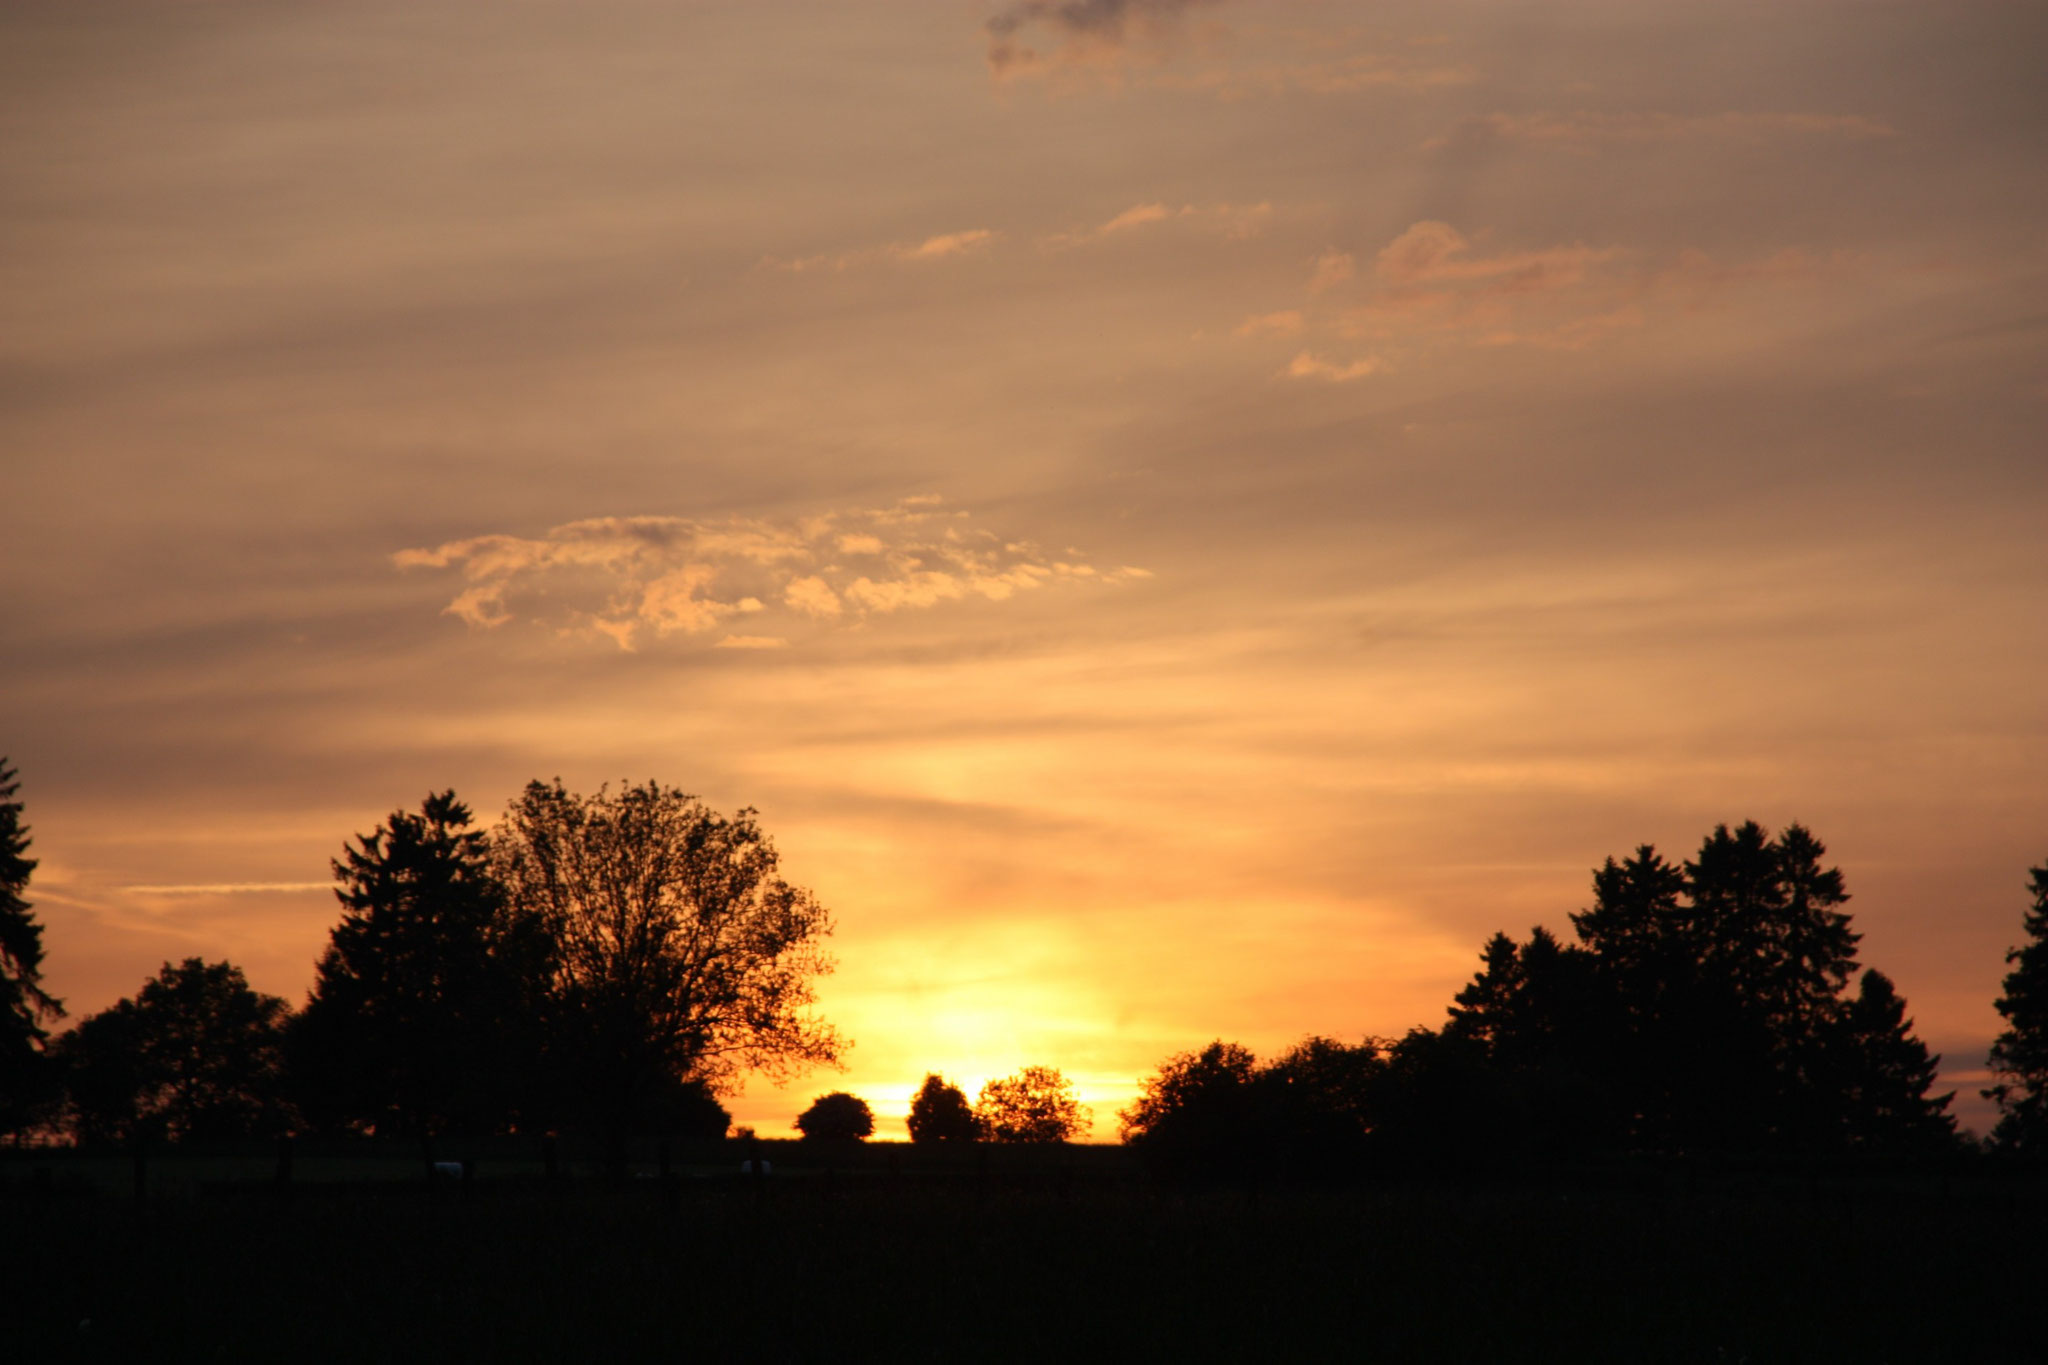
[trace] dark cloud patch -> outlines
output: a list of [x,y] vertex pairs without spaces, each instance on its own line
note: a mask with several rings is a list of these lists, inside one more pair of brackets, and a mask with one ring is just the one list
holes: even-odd
[[1045,58],[1024,43],[1023,35],[1035,27],[1057,35],[1064,47],[1119,47],[1132,31],[1168,24],[1186,11],[1221,0],[1021,0],[994,15],[985,25],[989,38],[988,61],[997,74],[1037,64]]

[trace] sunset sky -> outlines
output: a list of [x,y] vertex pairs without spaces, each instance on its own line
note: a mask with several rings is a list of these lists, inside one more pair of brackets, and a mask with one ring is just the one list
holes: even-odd
[[1221,1036],[1269,1053],[1312,1031],[1349,1039],[1436,1024],[1493,930],[1568,929],[1598,862],[1648,841],[1681,858],[1718,822],[1807,823],[1846,873],[1865,961],[1894,977],[1974,1127],[1999,982],[2048,824],[2048,7],[1984,0],[1758,3],[1261,0],[141,3],[17,0],[0,9],[0,470],[6,495],[0,749],[20,770],[50,986],[78,1017],[133,992],[165,959],[225,957],[297,1004],[336,915],[328,864],[349,837],[449,786],[489,822],[528,779],[663,781],[760,820],[839,923],[822,1012],[856,1042],[845,1071],[751,1088],[730,1107],[769,1134],[829,1088],[868,1097],[890,1136],[928,1069],[968,1087],[1031,1063],[1059,1066],[1097,1109],[1097,1139],[1161,1058]]

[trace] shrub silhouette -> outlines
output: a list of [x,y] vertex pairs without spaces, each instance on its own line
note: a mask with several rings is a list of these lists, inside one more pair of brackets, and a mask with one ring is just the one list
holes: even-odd
[[875,1127],[873,1115],[867,1103],[855,1095],[843,1092],[834,1092],[818,1097],[795,1121],[795,1126],[807,1140],[831,1142],[849,1142],[864,1139],[872,1134]]

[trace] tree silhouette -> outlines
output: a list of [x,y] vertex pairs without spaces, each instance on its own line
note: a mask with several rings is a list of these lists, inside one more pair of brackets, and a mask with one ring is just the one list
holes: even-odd
[[962,1091],[937,1074],[928,1074],[919,1090],[912,1099],[907,1119],[908,1132],[912,1143],[971,1142],[979,1137],[979,1128],[972,1109]]
[[87,1019],[58,1042],[58,1054],[65,1070],[72,1128],[80,1140],[153,1136],[177,1141],[261,1136],[286,1130],[291,1119],[282,1101],[282,1041],[289,1010],[284,1000],[252,991],[240,969],[226,962],[208,963],[195,957],[175,966],[168,963],[133,997]]
[[1995,1004],[2009,1026],[1995,1040],[1988,1060],[1998,1083],[1982,1093],[1997,1101],[2002,1114],[1992,1136],[2001,1146],[2035,1155],[2048,1153],[2048,865],[2030,869],[2031,906],[2022,923],[2029,942],[2009,950],[2005,959],[2013,968],[2003,979],[2003,994]]
[[1197,1052],[1179,1053],[1167,1059],[1156,1074],[1143,1082],[1139,1097],[1118,1115],[1120,1139],[1152,1163],[1172,1173],[1209,1175],[1242,1170],[1261,1157],[1268,1127],[1258,1088],[1259,1070],[1254,1054],[1240,1045],[1217,1040]]
[[1913,1033],[1904,1002],[1889,979],[1875,968],[1863,972],[1856,996],[1845,1003],[1840,1026],[1846,1035],[1828,1050],[1831,1056],[1841,1059],[1840,1072],[1831,1078],[1844,1100],[1844,1137],[1851,1146],[1888,1150],[1939,1149],[1953,1142],[1956,1122],[1946,1111],[1955,1095],[1929,1096],[1937,1074],[1938,1060]]
[[809,893],[776,876],[777,854],[749,808],[727,819],[680,791],[649,783],[586,797],[570,793],[556,783],[531,782],[493,833],[494,864],[516,912],[537,916],[554,943],[550,988],[556,1037],[573,1060],[586,1105],[614,1135],[648,1122],[680,1084],[691,1081],[720,1087],[748,1068],[783,1076],[815,1064],[835,1064],[843,1044],[834,1031],[812,1014],[813,980],[833,967],[820,942],[833,928],[828,913]]
[[817,1098],[794,1122],[805,1139],[823,1142],[851,1142],[866,1138],[874,1132],[875,1124],[871,1109],[863,1099],[845,1092],[832,1092]]
[[1674,867],[1648,845],[1595,871],[1593,906],[1572,916],[1581,944],[1565,946],[1539,927],[1522,945],[1500,934],[1485,946],[1480,974],[1456,998],[1443,1038],[1479,1050],[1504,1112],[1526,1141],[1561,1152],[1625,1143],[1651,1152],[1723,1149],[1836,1150],[1850,1146],[1909,1148],[1947,1140],[1946,1098],[1928,1098],[1934,1068],[1888,978],[1867,973],[1857,996],[1847,991],[1858,964],[1841,872],[1823,865],[1825,847],[1797,823],[1774,838],[1751,822],[1713,830],[1693,861]]
[[1014,1076],[986,1082],[975,1105],[975,1116],[984,1136],[990,1141],[1010,1143],[1055,1143],[1069,1141],[1089,1130],[1092,1124],[1092,1111],[1078,1102],[1071,1084],[1055,1067],[1027,1066]]
[[542,996],[551,950],[538,916],[514,912],[490,869],[485,836],[470,829],[471,811],[449,791],[428,795],[416,815],[400,809],[333,863],[343,915],[318,963],[312,994],[292,1030],[291,1059],[302,1108],[321,1127],[355,1127],[383,1133],[503,1132],[544,1112]]
[[15,1135],[36,1123],[55,1092],[55,1075],[45,1050],[48,1034],[42,1025],[63,1016],[62,1004],[41,986],[42,930],[23,894],[37,862],[24,856],[31,842],[21,819],[23,804],[13,799],[18,789],[17,772],[0,756],[0,1135]]

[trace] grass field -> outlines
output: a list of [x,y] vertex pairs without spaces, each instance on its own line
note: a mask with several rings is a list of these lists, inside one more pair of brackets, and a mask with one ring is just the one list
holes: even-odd
[[576,1162],[552,1182],[508,1152],[477,1157],[472,1181],[429,1182],[421,1160],[393,1152],[296,1156],[291,1187],[278,1190],[260,1150],[154,1162],[148,1197],[135,1201],[123,1159],[61,1153],[6,1156],[3,1357],[10,1361],[132,1360],[1069,1360],[2018,1361],[2040,1358],[2048,1250],[2048,1190],[1980,1177],[1811,1181],[1735,1178],[1172,1192],[1147,1184],[1119,1149],[930,1153],[881,1146],[824,1160],[791,1145],[763,1144],[777,1171],[759,1185],[737,1175],[737,1145],[673,1153],[667,1181],[637,1158],[619,1180]]

